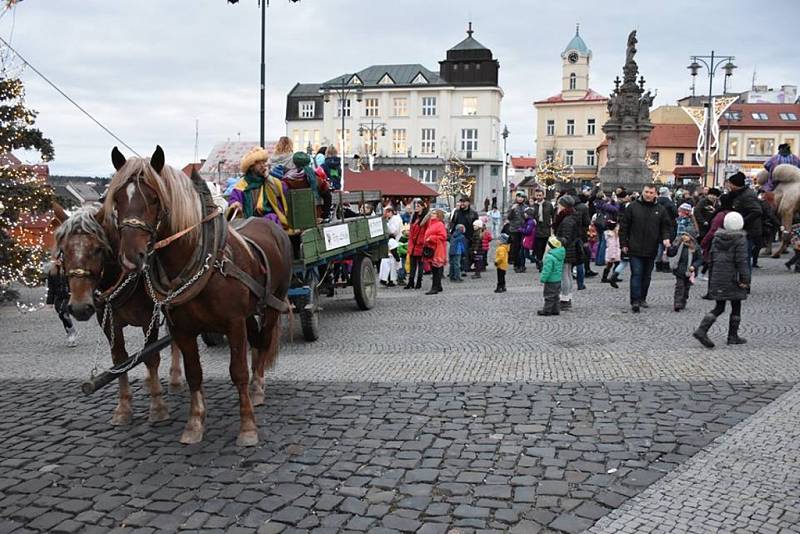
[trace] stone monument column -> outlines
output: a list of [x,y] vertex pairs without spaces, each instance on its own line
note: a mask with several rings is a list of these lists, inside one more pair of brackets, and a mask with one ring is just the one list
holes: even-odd
[[652,183],[652,173],[645,160],[647,141],[653,128],[649,115],[654,98],[650,91],[644,92],[645,79],[641,76],[637,83],[638,66],[634,59],[637,49],[636,31],[632,31],[628,38],[625,64],[623,68],[624,79],[615,78],[615,88],[608,101],[609,120],[601,127],[608,140],[608,162],[600,171],[599,177],[604,190],[608,191],[621,186],[629,190],[638,190],[645,184]]

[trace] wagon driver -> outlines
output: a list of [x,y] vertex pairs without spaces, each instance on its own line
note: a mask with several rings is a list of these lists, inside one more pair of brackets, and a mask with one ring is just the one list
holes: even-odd
[[286,211],[287,203],[285,193],[285,186],[282,181],[283,166],[276,166],[268,175],[267,170],[268,155],[265,149],[258,147],[254,147],[241,159],[240,168],[244,175],[232,189],[229,199],[229,210],[239,209],[244,217],[262,217],[271,220],[280,225],[285,229],[289,227]]

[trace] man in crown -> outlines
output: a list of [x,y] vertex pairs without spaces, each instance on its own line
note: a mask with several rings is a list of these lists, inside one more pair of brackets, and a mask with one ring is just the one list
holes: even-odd
[[240,165],[241,172],[245,175],[236,184],[231,191],[229,199],[229,211],[238,209],[244,217],[262,217],[271,220],[280,225],[286,230],[289,226],[286,214],[287,206],[285,191],[286,187],[282,181],[283,173],[283,166],[277,166],[268,174],[268,168],[267,164],[268,156],[267,151],[260,147],[253,147],[242,159]]

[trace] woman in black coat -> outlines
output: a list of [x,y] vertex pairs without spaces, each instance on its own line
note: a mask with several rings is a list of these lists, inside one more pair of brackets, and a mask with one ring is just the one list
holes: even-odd
[[580,219],[574,208],[574,198],[569,195],[563,195],[558,201],[557,212],[554,218],[553,227],[554,233],[562,243],[566,253],[562,273],[560,304],[562,310],[571,308],[572,288],[572,268],[578,263],[583,262],[578,250],[580,233]]
[[741,302],[747,298],[750,284],[750,270],[746,235],[742,230],[745,222],[738,212],[730,212],[724,217],[724,230],[719,230],[714,236],[711,248],[711,275],[709,283],[709,294],[716,303],[716,307],[704,316],[698,328],[692,335],[706,347],[713,348],[714,344],[708,336],[708,331],[720,315],[724,312],[726,301],[730,301],[731,307],[727,344],[743,344],[747,341],[737,335],[741,320]]

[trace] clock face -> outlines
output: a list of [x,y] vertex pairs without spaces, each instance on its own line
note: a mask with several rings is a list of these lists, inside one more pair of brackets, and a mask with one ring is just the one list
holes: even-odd
[[568,61],[571,63],[575,63],[578,61],[579,57],[577,52],[570,52],[568,55]]

